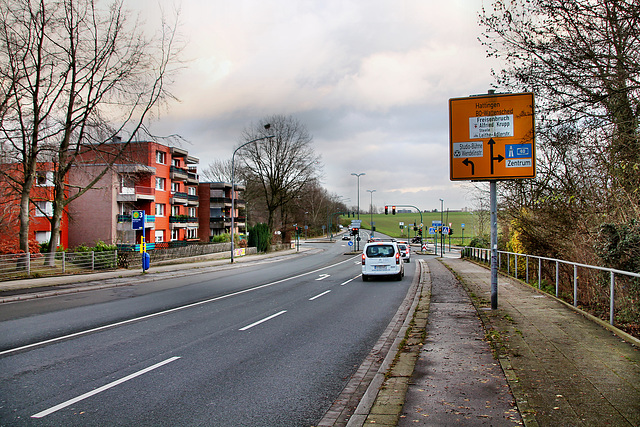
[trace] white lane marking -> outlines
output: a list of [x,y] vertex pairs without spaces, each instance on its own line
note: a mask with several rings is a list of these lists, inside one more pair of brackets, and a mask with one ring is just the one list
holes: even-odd
[[39,413],[32,415],[31,418],[42,418],[68,406],[88,398],[109,389],[160,367],[181,358],[179,357],[173,357],[149,367],[103,386],[82,395],[69,400]]
[[313,297],[308,300],[311,301],[312,301],[318,298],[331,292],[331,290],[328,290],[324,292]]
[[343,286],[347,284],[361,276],[361,274],[360,274],[356,276],[355,277],[348,280],[340,284],[340,286]]
[[337,266],[346,262],[350,262],[351,258],[338,263],[317,269],[306,273],[302,273],[298,275],[243,290],[202,301],[182,306],[119,322],[114,323],[91,329],[78,332],[63,336],[42,341],[11,349],[0,351],[0,356],[29,349],[35,347],[53,343],[72,338],[112,328],[163,315],[206,304],[272,286],[281,283],[309,275]]
[[249,329],[262,323],[272,319],[285,313],[286,313],[286,310],[284,310],[258,321],[239,329],[241,331],[245,331]]
[[331,276],[328,274],[321,274],[319,275],[320,277],[314,280],[319,281],[320,281],[325,279]]

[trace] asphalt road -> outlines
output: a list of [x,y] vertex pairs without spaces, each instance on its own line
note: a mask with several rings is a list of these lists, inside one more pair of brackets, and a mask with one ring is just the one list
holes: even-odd
[[312,425],[320,420],[380,336],[404,298],[414,275],[414,263],[408,264],[404,281],[380,280],[361,282],[359,256],[345,255],[346,242],[338,241],[299,256],[202,271],[190,269],[157,277],[152,281],[119,288],[6,304],[0,308],[0,425],[172,425],[297,426]]

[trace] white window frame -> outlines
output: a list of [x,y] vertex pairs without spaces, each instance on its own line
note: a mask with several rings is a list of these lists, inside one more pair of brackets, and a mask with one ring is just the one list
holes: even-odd
[[40,217],[51,216],[53,213],[53,206],[51,201],[35,201],[34,203],[36,206],[35,211],[35,215],[36,217]]
[[188,216],[191,217],[197,217],[197,209],[194,207],[188,207]]
[[179,229],[176,228],[171,230],[171,241],[175,241],[179,240]]
[[166,179],[162,177],[156,177],[155,182],[155,189],[158,190],[164,191],[165,189],[166,183]]
[[162,217],[166,216],[165,215],[166,210],[165,208],[165,204],[161,203],[156,203],[155,206],[155,216]]
[[188,187],[188,195],[190,195],[195,196],[196,194],[196,188],[192,186]]
[[171,216],[176,216],[180,215],[179,210],[180,212],[179,206],[175,205],[177,206],[171,206]]
[[167,153],[159,150],[157,150],[156,153],[156,163],[166,165],[166,157]]
[[156,230],[155,233],[155,243],[160,243],[164,242],[164,231],[162,230]]
[[171,184],[171,191],[172,193],[179,192],[180,190],[180,186],[179,182],[172,181]]
[[49,187],[54,186],[54,176],[53,171],[37,171],[36,174],[36,183],[35,185],[39,187]]

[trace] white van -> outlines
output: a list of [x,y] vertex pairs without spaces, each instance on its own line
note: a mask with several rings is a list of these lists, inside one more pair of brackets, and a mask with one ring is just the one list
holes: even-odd
[[370,242],[364,246],[362,256],[362,277],[363,281],[367,281],[372,276],[392,276],[401,281],[404,274],[404,264],[400,250],[395,242]]

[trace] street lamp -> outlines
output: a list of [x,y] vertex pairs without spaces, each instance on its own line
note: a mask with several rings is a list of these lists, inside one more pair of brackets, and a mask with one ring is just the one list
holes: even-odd
[[442,198],[438,199],[441,201],[441,234],[441,257],[443,257],[443,237],[442,230],[444,226],[443,223],[443,204],[444,200]]
[[[273,135],[269,135],[267,136],[261,137],[244,143],[235,149],[232,155],[232,165],[231,194],[232,198],[231,215],[231,263],[235,262],[234,261],[235,242],[234,241],[235,227],[234,223],[235,209],[235,158],[237,151],[249,144],[262,140],[275,137]],[[270,124],[264,125],[264,129],[267,130],[270,128]]]
[[360,183],[359,185],[360,180],[360,176],[365,175],[365,173],[352,173],[350,174],[357,177],[357,192],[358,190],[357,199],[357,209],[358,221],[359,219],[359,195]]
[[371,233],[371,237],[374,237],[373,225],[372,216],[372,197],[373,193],[377,190],[373,189],[375,190],[365,190],[370,193],[370,217]]

